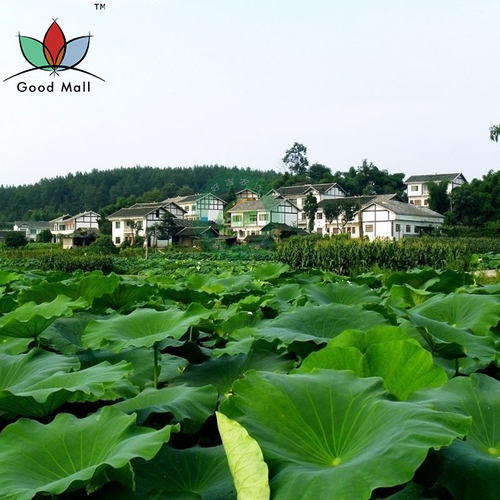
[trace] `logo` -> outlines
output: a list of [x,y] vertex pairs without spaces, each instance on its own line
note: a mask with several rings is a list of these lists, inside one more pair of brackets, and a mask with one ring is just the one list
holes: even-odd
[[33,67],[15,74],[5,79],[5,81],[25,73],[37,70],[50,71],[52,76],[59,75],[60,72],[70,70],[77,71],[104,81],[101,77],[77,67],[83,60],[88,52],[91,35],[81,36],[68,41],[55,19],[44,36],[43,42],[31,37],[18,35],[21,51],[23,55],[28,62]]

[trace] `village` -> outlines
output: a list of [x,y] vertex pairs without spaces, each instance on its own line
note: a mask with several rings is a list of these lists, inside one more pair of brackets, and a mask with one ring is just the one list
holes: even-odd
[[[197,246],[200,239],[220,239],[229,244],[254,242],[265,236],[281,240],[296,235],[318,234],[323,236],[328,235],[347,234],[351,237],[372,240],[379,238],[397,240],[414,237],[438,230],[444,222],[443,215],[428,208],[429,192],[429,183],[448,182],[447,193],[467,182],[461,173],[418,175],[411,176],[405,181],[407,201],[403,201],[397,194],[383,194],[352,196],[337,183],[304,184],[280,187],[261,195],[247,187],[235,193],[236,199],[229,205],[213,193],[206,193],[168,198],[158,202],[138,203],[122,208],[106,217],[111,224],[111,240],[116,247],[135,244],[139,241],[145,245],[153,247],[161,247],[172,245]],[[52,242],[60,242],[65,249],[89,245],[100,233],[100,214],[91,209],[74,215],[65,214],[49,221],[16,221],[11,230],[24,233],[27,241],[36,241],[40,232],[50,230]],[[308,203],[314,206],[308,209]]]

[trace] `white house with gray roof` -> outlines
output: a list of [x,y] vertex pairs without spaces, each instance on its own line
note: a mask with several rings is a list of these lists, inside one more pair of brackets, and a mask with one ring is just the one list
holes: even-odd
[[428,183],[439,183],[444,180],[448,182],[447,193],[450,194],[457,187],[467,182],[462,173],[451,173],[447,174],[431,174],[410,176],[405,182],[407,185],[407,191],[408,203],[417,206],[428,206],[429,196]]
[[15,221],[13,227],[13,231],[20,231],[24,233],[28,241],[36,241],[37,236],[44,230],[50,230],[50,221]]
[[[413,237],[440,227],[443,223],[444,216],[425,207],[420,207],[399,201],[394,193],[382,195],[347,197],[343,200],[334,200],[320,202],[315,221],[315,232],[322,234],[336,234],[341,231],[350,233],[352,238],[360,238],[367,237],[371,240],[378,238],[398,240],[402,238]],[[342,221],[342,214],[338,219],[328,223],[324,214],[325,204],[340,203],[344,201],[350,201],[359,207],[350,221]]]
[[177,204],[172,202],[158,202],[154,203],[137,203],[128,208],[122,208],[106,218],[111,221],[112,227],[112,240],[115,246],[119,246],[126,240],[133,244],[137,236],[145,237],[148,229],[153,226],[160,223],[167,214],[171,215],[175,218],[184,218],[186,211]]
[[290,186],[285,186],[272,190],[269,194],[272,196],[279,196],[290,201],[293,205],[297,206],[300,212],[298,220],[298,224],[300,228],[305,228],[307,224],[306,216],[303,211],[305,197],[310,193],[315,197],[318,203],[324,200],[346,197],[348,194],[343,188],[336,183],[322,183],[320,184],[309,184]]
[[184,196],[179,196],[163,200],[163,203],[173,202],[182,207],[185,212],[184,218],[191,220],[212,221],[223,225],[223,212],[226,202],[211,193],[199,194]]

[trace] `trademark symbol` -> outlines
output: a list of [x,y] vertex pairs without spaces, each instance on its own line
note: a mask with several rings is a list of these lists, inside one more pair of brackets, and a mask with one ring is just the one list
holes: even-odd
[[98,10],[105,10],[106,6],[106,4],[104,3],[94,3],[95,9]]

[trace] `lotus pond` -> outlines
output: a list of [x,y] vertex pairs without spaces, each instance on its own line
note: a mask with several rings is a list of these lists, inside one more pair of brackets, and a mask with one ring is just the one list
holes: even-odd
[[144,276],[28,270],[0,272],[0,498],[14,500],[37,498],[259,500],[268,498],[285,500],[440,499],[497,500],[500,477],[500,284],[479,286],[468,273],[450,270],[420,269],[347,278],[323,271],[294,272],[285,264],[274,262],[218,265],[214,261],[197,274],[197,264],[168,274],[150,273]]

